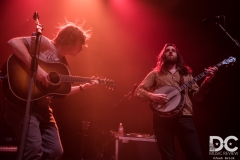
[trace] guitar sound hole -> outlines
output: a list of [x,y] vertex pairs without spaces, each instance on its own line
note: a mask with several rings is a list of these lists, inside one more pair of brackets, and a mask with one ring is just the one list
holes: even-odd
[[50,72],[49,75],[51,84],[54,85],[58,85],[60,83],[60,79],[59,75],[55,72]]

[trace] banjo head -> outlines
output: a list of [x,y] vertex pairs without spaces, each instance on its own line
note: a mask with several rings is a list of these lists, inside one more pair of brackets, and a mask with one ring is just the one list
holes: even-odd
[[177,114],[174,112],[179,112],[179,105],[181,104],[182,100],[182,94],[178,91],[177,87],[173,86],[165,86],[160,88],[159,88],[154,91],[153,93],[156,94],[167,94],[167,96],[169,100],[169,102],[165,104],[159,104],[155,102],[152,102],[152,105],[150,105],[152,109],[152,110],[161,115],[168,115]]

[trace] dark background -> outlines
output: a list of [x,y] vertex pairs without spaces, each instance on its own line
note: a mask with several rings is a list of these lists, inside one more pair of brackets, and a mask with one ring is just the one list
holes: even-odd
[[[239,61],[240,49],[224,32],[215,22],[203,23],[203,18],[211,18],[221,15],[225,16],[225,21],[220,18],[220,24],[225,27],[227,32],[236,40],[240,40],[240,0],[203,0],[199,1],[185,0],[97,0],[43,0],[39,1],[25,0],[0,0],[0,39],[1,53],[0,66],[4,63],[12,52],[6,43],[10,38],[21,36],[30,36],[35,30],[35,24],[32,17],[34,12],[38,10],[40,17],[40,23],[44,25],[43,35],[52,39],[57,31],[57,27],[66,20],[81,23],[85,20],[85,27],[92,30],[92,36],[83,51],[75,57],[67,57],[73,75],[90,77],[95,76],[114,80],[117,86],[114,91],[107,89],[102,85],[94,89],[78,93],[70,97],[53,101],[52,106],[56,120],[58,124],[66,158],[79,157],[82,128],[82,121],[86,120],[90,122],[87,141],[88,149],[87,154],[97,156],[103,153],[111,155],[112,140],[109,136],[109,130],[117,130],[118,124],[122,121],[126,133],[144,133],[153,134],[152,125],[152,113],[147,103],[134,98],[129,99],[125,97],[133,88],[134,84],[139,84],[155,65],[157,56],[165,43],[170,42],[176,44],[185,61],[193,70],[193,75],[196,76],[204,71],[209,66],[217,64],[230,56],[236,57],[237,61],[234,65],[221,66],[213,80],[209,93],[203,102],[194,104],[194,120],[198,131],[202,149],[205,159],[213,159],[209,154],[209,136],[215,135],[224,138],[233,135],[239,138],[239,129],[240,111],[239,92],[240,86],[238,74],[240,70]],[[197,83],[201,84],[202,80]]]

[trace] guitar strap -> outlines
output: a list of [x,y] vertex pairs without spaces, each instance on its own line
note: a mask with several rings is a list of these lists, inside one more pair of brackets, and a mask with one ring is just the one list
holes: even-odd
[[[180,85],[181,87],[184,83],[184,79],[182,74],[180,72]],[[183,96],[185,94],[185,90],[181,92]]]

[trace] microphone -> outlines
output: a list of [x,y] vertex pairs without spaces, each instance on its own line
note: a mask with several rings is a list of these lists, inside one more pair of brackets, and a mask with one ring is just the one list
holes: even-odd
[[36,24],[36,28],[37,32],[41,33],[43,29],[44,29],[42,24],[39,23],[39,18],[40,18],[38,13],[39,12],[35,11],[33,16],[33,20],[34,19]]
[[138,84],[134,84],[132,91],[131,91],[126,95],[123,96],[126,97],[130,100],[134,95],[135,91],[138,86]]
[[215,22],[219,22],[220,18],[225,16],[221,15],[220,16],[216,16],[211,18],[205,18],[201,21],[204,23]]
[[38,20],[39,19],[39,15],[37,11],[35,11],[33,17],[34,20]]
[[131,97],[134,96],[135,91],[138,86],[138,84],[136,84],[133,86],[133,90],[131,92]]

